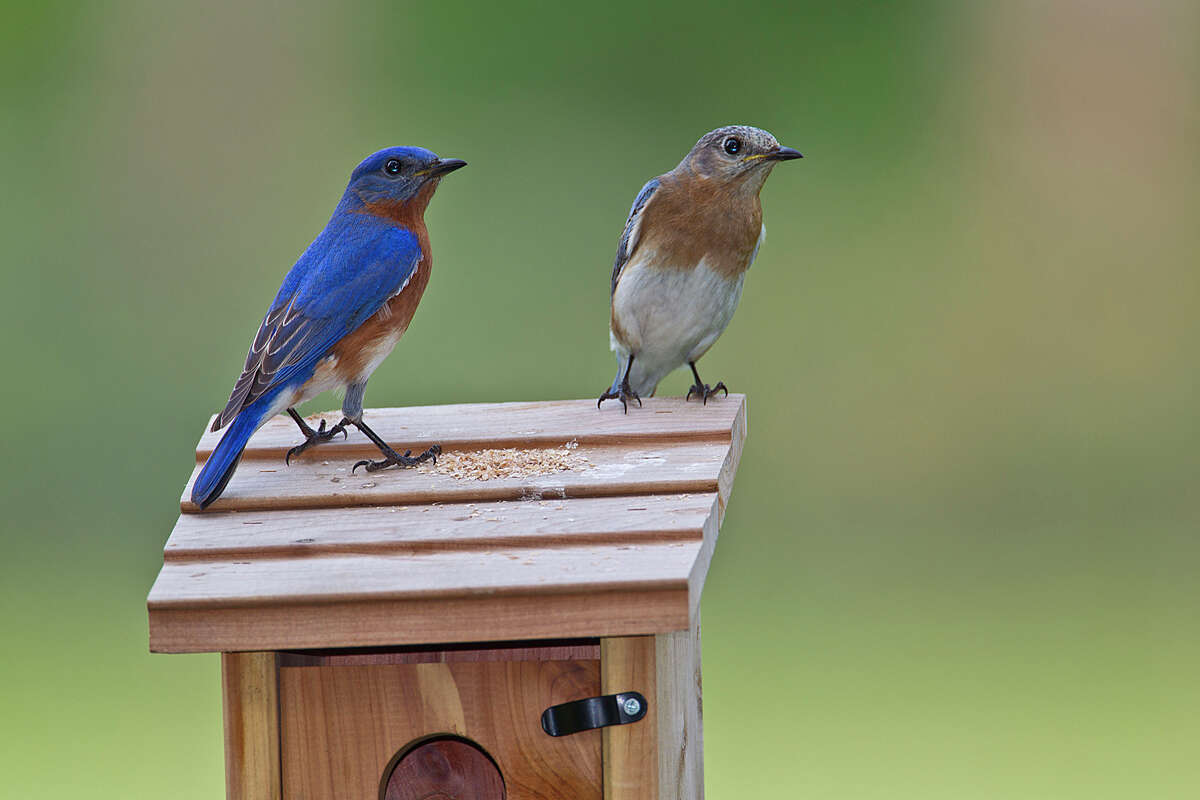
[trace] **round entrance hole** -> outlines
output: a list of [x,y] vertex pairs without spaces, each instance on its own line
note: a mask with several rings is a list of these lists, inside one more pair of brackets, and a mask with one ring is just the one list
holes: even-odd
[[381,794],[382,800],[504,800],[506,796],[504,782],[498,767],[486,751],[470,740],[453,736],[439,736],[417,742],[401,750],[385,772],[385,780]]

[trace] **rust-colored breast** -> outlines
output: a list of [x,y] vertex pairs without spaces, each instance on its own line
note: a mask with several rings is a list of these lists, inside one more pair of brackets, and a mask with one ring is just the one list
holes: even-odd
[[406,285],[358,328],[334,345],[332,352],[337,358],[335,370],[338,377],[350,384],[361,380],[390,350],[407,329],[429,281],[432,264],[430,240],[423,218],[423,213],[435,188],[435,181],[431,181],[407,204],[366,204],[362,212],[386,219],[413,232],[417,237],[422,255]]
[[657,265],[664,268],[691,269],[703,259],[712,268],[729,279],[735,277],[747,269],[762,228],[761,204],[757,193],[748,193],[739,186],[723,186],[702,178],[681,179],[664,176],[662,185],[646,208],[639,248],[656,251],[660,257]]
[[335,370],[339,377],[350,384],[362,379],[379,360],[386,355],[409,326],[428,282],[431,270],[431,262],[426,245],[422,247],[426,254],[418,264],[407,285],[399,292],[388,300],[381,309],[354,331],[335,344],[331,351],[337,358]]

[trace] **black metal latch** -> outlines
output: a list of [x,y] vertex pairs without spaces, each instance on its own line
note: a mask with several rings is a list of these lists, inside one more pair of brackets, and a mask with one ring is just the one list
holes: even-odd
[[642,719],[647,714],[647,701],[641,693],[633,691],[578,700],[546,708],[541,717],[541,723],[545,732],[552,736],[564,736],[596,728],[633,723]]

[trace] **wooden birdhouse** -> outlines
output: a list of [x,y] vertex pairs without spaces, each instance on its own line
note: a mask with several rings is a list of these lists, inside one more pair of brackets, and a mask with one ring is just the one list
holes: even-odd
[[[699,606],[702,589],[746,434],[745,398],[732,395],[706,404],[651,398],[641,408],[597,410],[594,400],[369,410],[366,416],[376,431],[401,449],[443,445],[438,464],[367,474],[350,471],[355,461],[375,454],[358,432],[313,449],[284,466],[284,452],[300,440],[290,419],[278,417],[255,434],[224,496],[203,513],[190,503],[188,489],[148,601],[150,646],[154,652],[221,652],[227,797],[239,800],[411,799],[620,800],[703,797]],[[218,434],[205,433],[196,449],[198,464],[211,452]]]

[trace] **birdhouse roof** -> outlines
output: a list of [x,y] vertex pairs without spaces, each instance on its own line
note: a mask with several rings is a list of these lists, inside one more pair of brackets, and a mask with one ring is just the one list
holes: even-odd
[[223,496],[203,513],[189,501],[191,484],[220,435],[205,432],[196,448],[197,466],[183,494],[180,516],[164,550],[164,563],[148,599],[151,649],[162,653],[379,646],[653,634],[686,629],[696,609],[746,434],[745,397],[734,395],[705,404],[654,398],[624,414],[614,402],[599,412],[593,400],[370,409],[363,419],[400,450],[442,444],[438,465],[352,473],[354,461],[379,455],[359,431],[309,450],[285,466],[284,453],[302,440],[290,418],[277,416],[255,434]]

